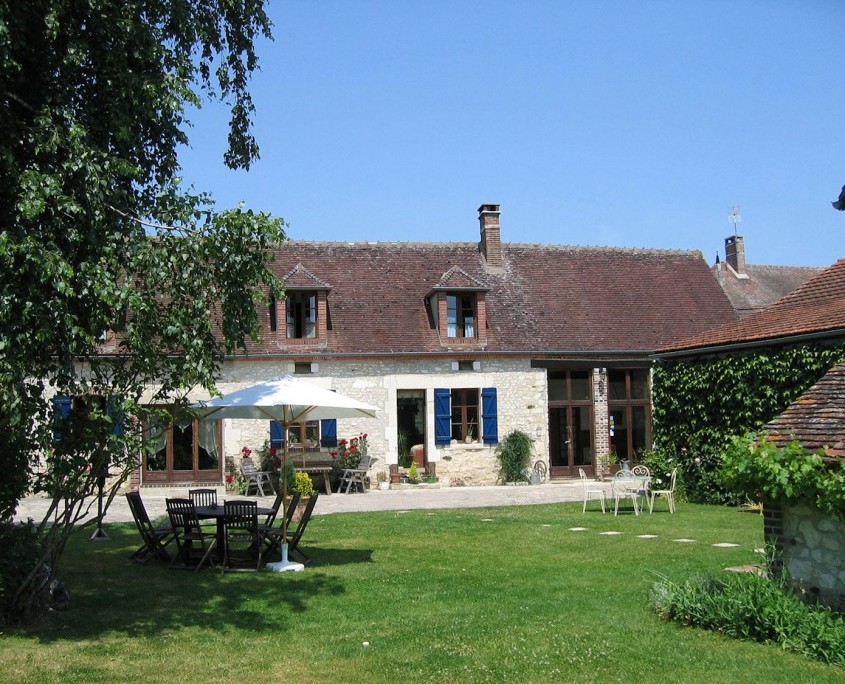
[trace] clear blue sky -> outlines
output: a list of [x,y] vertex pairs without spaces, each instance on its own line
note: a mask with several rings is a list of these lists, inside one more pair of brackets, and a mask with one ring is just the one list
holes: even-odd
[[225,107],[208,105],[193,114],[192,147],[182,155],[184,181],[211,193],[221,209],[243,200],[249,207],[285,218],[291,238],[348,241],[477,241],[477,207],[484,202],[501,204],[502,241],[514,242],[701,250],[710,264],[734,230],[728,214],[738,204],[748,263],[826,266],[845,256],[845,214],[830,207],[845,182],[845,8],[844,0],[582,0],[578,2],[535,0],[270,0],[275,40],[258,44],[262,70],[252,80],[260,158],[249,172],[227,170],[221,161],[226,138]]

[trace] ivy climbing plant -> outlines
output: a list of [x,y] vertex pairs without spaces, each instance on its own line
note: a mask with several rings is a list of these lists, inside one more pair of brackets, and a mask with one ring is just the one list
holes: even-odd
[[653,381],[653,433],[655,446],[678,453],[686,496],[692,501],[716,503],[737,503],[745,496],[727,487],[720,474],[722,456],[733,437],[756,431],[783,411],[831,368],[845,358],[845,344],[831,345],[810,344],[714,358],[666,360],[656,366]]

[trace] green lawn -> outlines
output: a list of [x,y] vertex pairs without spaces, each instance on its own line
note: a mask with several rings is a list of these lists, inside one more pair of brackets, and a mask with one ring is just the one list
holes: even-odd
[[[171,570],[153,560],[144,567],[126,559],[138,540],[132,525],[108,526],[112,541],[91,542],[82,534],[70,542],[62,575],[72,592],[71,611],[49,614],[35,629],[2,636],[1,682],[175,682],[188,681],[303,682],[750,682],[844,682],[845,671],[766,645],[735,641],[713,633],[661,622],[647,606],[648,589],[658,573],[679,582],[694,574],[722,572],[725,567],[759,562],[763,537],[760,514],[723,508],[682,504],[677,514],[612,515],[582,514],[580,503],[500,508],[329,515],[313,518],[303,545],[315,560],[303,573],[221,574],[210,569],[195,573]],[[737,543],[732,549],[712,546],[720,542]]]

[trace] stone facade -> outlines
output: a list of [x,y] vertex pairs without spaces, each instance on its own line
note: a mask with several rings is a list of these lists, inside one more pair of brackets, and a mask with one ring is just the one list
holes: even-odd
[[[420,361],[369,360],[336,362],[326,361],[314,365],[316,372],[301,377],[306,380],[376,406],[380,410],[376,419],[338,419],[338,439],[354,437],[361,433],[367,433],[370,454],[376,458],[372,469],[377,472],[398,463],[397,390],[424,390],[426,399],[426,455],[428,462],[435,464],[440,484],[488,485],[497,483],[498,470],[494,446],[477,441],[466,444],[454,441],[447,445],[436,445],[434,439],[434,388],[458,389],[496,387],[498,400],[498,435],[500,439],[513,430],[522,430],[534,440],[533,461],[539,459],[548,462],[548,420],[546,371],[530,367],[528,360],[501,360],[481,361],[479,371],[453,371],[450,359]],[[258,360],[226,362],[217,386],[224,393],[231,392],[292,370],[289,363]],[[226,457],[237,457],[242,447],[260,448],[269,437],[268,421],[223,420],[223,452]]]
[[777,549],[779,561],[785,565],[790,577],[798,583],[802,590],[817,596],[824,603],[840,611],[845,611],[845,523],[831,515],[823,513],[810,504],[802,504],[791,506],[780,506],[767,504],[765,508],[764,528],[766,541]]

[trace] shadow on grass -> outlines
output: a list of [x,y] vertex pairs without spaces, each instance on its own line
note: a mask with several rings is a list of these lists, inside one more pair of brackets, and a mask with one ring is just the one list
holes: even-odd
[[372,550],[323,548],[316,544],[302,548],[312,560],[303,572],[274,573],[269,571],[227,573],[208,567],[201,570],[169,569],[167,563],[154,558],[141,565],[128,558],[138,545],[137,529],[128,525],[109,525],[107,529],[109,541],[91,542],[85,534],[76,533],[70,540],[58,574],[71,592],[71,605],[67,611],[50,613],[19,633],[28,633],[43,642],[90,639],[109,633],[121,633],[129,636],[166,637],[168,633],[193,627],[223,631],[279,634],[297,628],[297,615],[307,611],[313,602],[346,594],[345,582],[324,570],[332,566],[372,562]]

